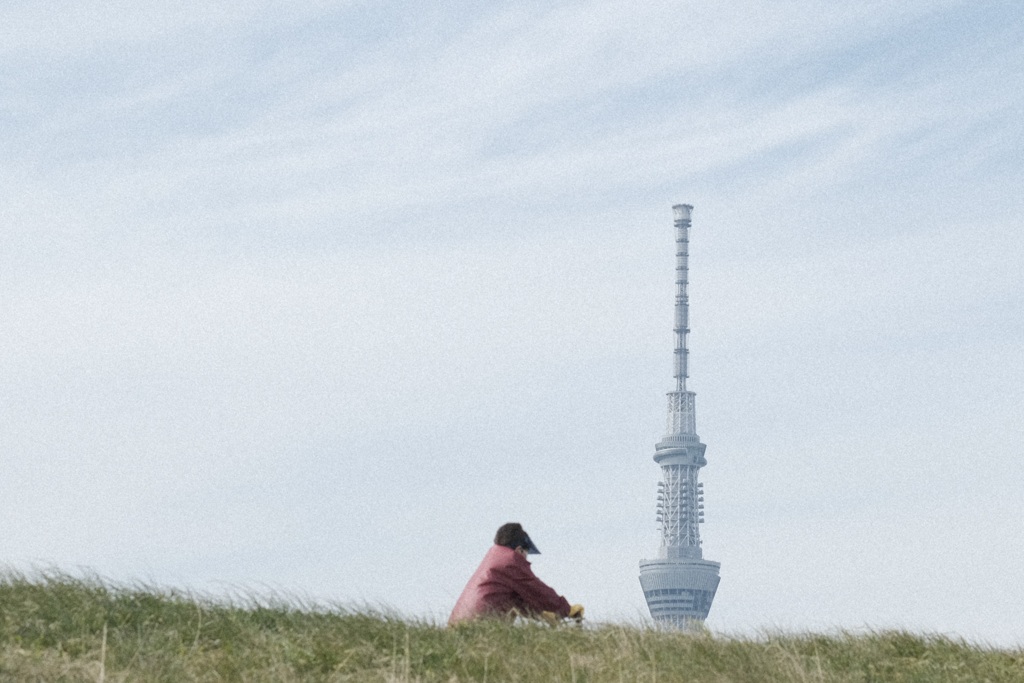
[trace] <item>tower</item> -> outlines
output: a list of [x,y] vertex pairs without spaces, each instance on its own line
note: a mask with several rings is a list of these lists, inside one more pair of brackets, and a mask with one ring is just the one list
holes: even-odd
[[684,629],[707,618],[719,581],[719,563],[703,559],[699,529],[703,520],[703,486],[698,480],[699,469],[705,465],[705,446],[695,431],[695,394],[686,387],[688,372],[688,251],[692,206],[683,204],[673,206],[676,237],[675,360],[674,365],[675,390],[668,392],[668,417],[666,434],[656,445],[654,460],[661,467],[662,478],[658,485],[657,519],[660,526],[661,542],[657,558],[640,562],[640,583],[652,617],[657,624]]

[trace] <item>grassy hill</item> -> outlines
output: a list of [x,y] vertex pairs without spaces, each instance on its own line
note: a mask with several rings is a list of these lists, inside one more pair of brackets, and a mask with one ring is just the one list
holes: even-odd
[[53,573],[31,577],[11,572],[0,574],[0,681],[254,681],[558,681],[573,682],[746,681],[941,682],[1024,681],[1024,652],[984,648],[944,638],[892,632],[863,635],[773,635],[755,639],[717,637],[707,633],[681,634],[627,626],[553,628],[531,624],[476,623],[453,629],[374,612],[312,606],[281,599],[248,598],[225,602],[176,591],[142,586],[116,586],[97,579],[84,579]]

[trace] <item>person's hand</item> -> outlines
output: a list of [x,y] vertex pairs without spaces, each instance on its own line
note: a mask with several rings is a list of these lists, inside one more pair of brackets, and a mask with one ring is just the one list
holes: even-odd
[[584,607],[579,604],[573,604],[570,609],[568,617],[580,621],[583,619],[584,611]]
[[551,626],[557,626],[560,620],[557,614],[551,611],[541,611],[540,614],[541,619],[547,623]]

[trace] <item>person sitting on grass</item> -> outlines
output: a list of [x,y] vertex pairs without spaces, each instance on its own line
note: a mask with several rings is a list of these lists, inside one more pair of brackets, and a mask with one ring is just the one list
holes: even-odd
[[509,522],[498,529],[492,546],[467,584],[455,605],[448,622],[451,625],[482,617],[493,617],[512,620],[517,616],[541,618],[552,624],[565,617],[581,620],[584,612],[582,605],[572,605],[562,596],[535,576],[527,559],[528,554],[539,554],[539,550],[519,523]]

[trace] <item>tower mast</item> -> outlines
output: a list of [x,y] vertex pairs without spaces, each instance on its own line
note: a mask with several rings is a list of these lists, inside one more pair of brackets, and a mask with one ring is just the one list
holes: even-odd
[[703,520],[703,486],[698,480],[699,469],[707,464],[704,456],[706,445],[701,443],[695,427],[695,393],[687,390],[689,317],[688,284],[689,234],[693,206],[684,203],[673,207],[676,236],[676,273],[674,375],[676,388],[668,393],[668,417],[666,434],[656,446],[654,460],[661,466],[662,478],[658,486],[657,519],[662,533],[657,559],[640,561],[640,582],[652,617],[658,624],[675,627],[686,627],[707,618],[719,581],[720,563],[703,560],[699,527]]

